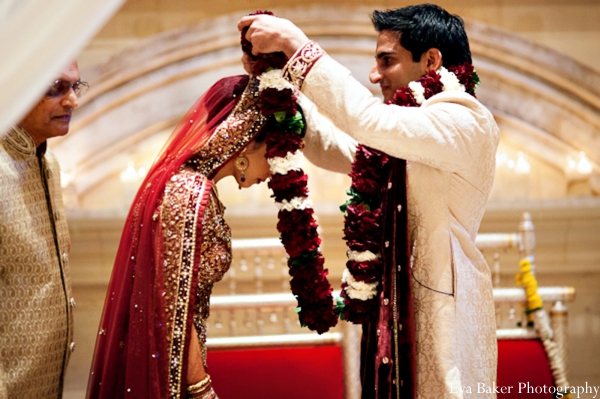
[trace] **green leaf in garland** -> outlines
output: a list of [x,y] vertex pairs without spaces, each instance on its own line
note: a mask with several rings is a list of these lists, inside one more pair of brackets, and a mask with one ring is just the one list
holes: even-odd
[[346,210],[349,205],[354,204],[360,205],[361,204],[369,211],[374,207],[373,204],[377,199],[360,193],[352,188],[351,188],[345,192],[352,197],[342,205],[340,207],[341,212],[345,214]]
[[479,86],[481,83],[481,81],[476,70],[473,70],[473,74],[472,76],[475,87]]
[[284,111],[273,114],[275,115],[276,122],[275,126],[287,133],[301,134],[305,126],[301,115],[298,111],[292,116],[287,115]]
[[312,251],[305,251],[303,252],[298,256],[292,259],[291,262],[293,266],[300,266],[304,265],[309,264],[316,258],[318,254],[318,250],[314,250]]
[[343,298],[339,297],[336,297],[335,300],[335,313],[338,315],[340,319],[345,320],[343,313],[343,310],[345,306]]
[[301,113],[297,111],[291,118],[287,118],[289,119],[289,123],[288,127],[290,132],[293,133],[297,134],[301,134],[305,126]]
[[340,206],[340,209],[342,213],[346,214],[346,210],[349,205],[353,203],[353,201],[352,199],[348,199],[344,204]]
[[277,122],[282,123],[286,118],[286,112],[282,111],[278,111],[280,112],[276,112],[273,114]]

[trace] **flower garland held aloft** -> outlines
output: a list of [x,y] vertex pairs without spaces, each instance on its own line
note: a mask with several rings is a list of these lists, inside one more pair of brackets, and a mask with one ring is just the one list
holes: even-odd
[[[344,298],[341,317],[353,323],[361,324],[375,319],[378,307],[377,296],[380,291],[383,271],[382,258],[382,229],[383,215],[381,200],[386,189],[385,183],[389,174],[389,157],[382,152],[359,144],[351,171],[352,184],[347,193],[351,198],[340,208],[345,215],[344,235],[348,248],[348,261],[342,277],[341,297]],[[418,107],[426,100],[442,91],[459,90],[475,96],[475,88],[479,83],[478,76],[470,62],[460,65],[429,72],[416,81],[411,82],[398,90],[387,104],[412,107]]]
[[528,317],[528,321],[532,322],[540,337],[549,360],[550,366],[557,389],[564,393],[562,397],[568,399],[572,398],[569,392],[569,384],[566,378],[565,367],[563,361],[560,356],[558,347],[556,343],[553,339],[553,331],[550,325],[547,314],[543,308],[543,301],[537,291],[538,285],[537,281],[532,271],[533,256],[520,260],[520,271],[516,276],[516,282],[517,286],[521,286],[525,289],[527,301],[526,312]]
[[[252,55],[250,42],[245,39],[246,31],[242,31],[242,50],[256,61],[253,71],[260,81],[258,90],[262,105],[262,115],[273,116],[266,127],[269,131],[265,139],[267,146],[266,156],[272,172],[272,176],[268,184],[279,208],[277,229],[280,233],[280,238],[289,257],[288,264],[291,277],[291,289],[298,302],[299,319],[301,324],[321,334],[337,324],[336,306],[332,294],[332,288],[327,278],[328,270],[324,268],[324,259],[319,247],[321,242],[317,230],[318,226],[315,219],[311,201],[308,197],[307,177],[302,168],[303,155],[301,151],[304,146],[303,138],[304,124],[302,116],[296,105],[296,99],[293,86],[281,76],[281,69],[287,61],[287,57],[282,53],[267,54],[256,57]],[[258,11],[254,14],[273,14],[271,13]]]

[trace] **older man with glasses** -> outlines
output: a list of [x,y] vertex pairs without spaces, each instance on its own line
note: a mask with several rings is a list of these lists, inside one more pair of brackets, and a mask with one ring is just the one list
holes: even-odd
[[72,312],[75,303],[71,293],[68,258],[70,243],[62,200],[59,165],[47,146],[47,139],[67,134],[72,112],[78,105],[78,97],[88,85],[80,80],[77,63],[73,62],[64,69],[58,79],[51,83],[46,93],[22,120],[0,139],[0,398],[61,398],[64,376],[70,354],[74,350]]

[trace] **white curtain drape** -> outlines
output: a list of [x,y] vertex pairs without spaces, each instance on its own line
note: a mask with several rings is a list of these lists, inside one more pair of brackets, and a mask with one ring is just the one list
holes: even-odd
[[75,59],[83,47],[87,44],[124,2],[124,0],[0,0],[0,135],[4,134],[11,124],[16,123],[36,102],[50,83],[71,60]]

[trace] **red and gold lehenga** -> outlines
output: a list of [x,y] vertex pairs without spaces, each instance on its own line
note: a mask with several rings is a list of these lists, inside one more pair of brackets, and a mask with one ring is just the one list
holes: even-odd
[[209,89],[184,116],[145,179],[134,201],[124,227],[102,314],[88,386],[87,398],[186,398],[186,372],[191,334],[197,333],[205,360],[205,321],[209,314],[209,299],[213,284],[220,280],[229,267],[231,259],[230,231],[223,218],[223,209],[211,180],[222,165],[239,154],[266,122],[256,109],[256,79],[243,75],[222,79]]

